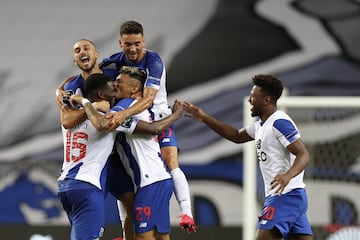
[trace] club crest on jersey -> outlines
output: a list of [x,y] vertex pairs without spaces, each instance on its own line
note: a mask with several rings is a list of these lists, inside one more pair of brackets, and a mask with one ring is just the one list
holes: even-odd
[[125,121],[120,125],[125,128],[131,128],[129,127],[133,124],[131,123],[135,120],[132,118],[129,118],[125,119]]

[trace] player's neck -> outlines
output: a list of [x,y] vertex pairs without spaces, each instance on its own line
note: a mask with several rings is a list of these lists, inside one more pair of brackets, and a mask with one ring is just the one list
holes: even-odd
[[143,59],[147,51],[145,48],[143,48],[141,54],[140,61]]
[[89,71],[82,71],[81,74],[84,80],[85,78],[85,80],[91,75],[97,73],[103,73],[103,72],[99,67],[95,67]]
[[277,111],[277,108],[275,107],[271,107],[273,108],[269,108],[261,114],[260,119],[263,121],[261,122],[265,122],[273,113]]

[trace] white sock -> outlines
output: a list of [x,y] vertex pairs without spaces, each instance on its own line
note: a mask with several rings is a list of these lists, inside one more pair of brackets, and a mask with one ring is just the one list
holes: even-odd
[[174,191],[176,199],[180,208],[181,214],[186,214],[191,217],[193,218],[192,212],[191,209],[191,203],[189,186],[185,175],[181,169],[180,168],[176,168],[171,171],[171,173],[174,185]]
[[124,226],[126,215],[127,217],[127,212],[124,206],[121,201],[117,200],[117,204],[120,220],[123,231],[123,236],[124,236],[123,238],[125,239],[125,231],[124,233],[125,226]]

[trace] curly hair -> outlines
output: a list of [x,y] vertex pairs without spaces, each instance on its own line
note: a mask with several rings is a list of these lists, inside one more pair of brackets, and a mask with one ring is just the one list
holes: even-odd
[[108,81],[109,82],[111,82],[111,79],[107,76],[101,73],[93,73],[95,74],[91,74],[86,80],[84,84],[85,92],[87,93],[87,97],[91,100],[96,100],[97,93],[99,90],[103,90],[106,89]]
[[262,92],[267,95],[271,97],[274,102],[276,103],[279,98],[281,97],[283,89],[283,85],[281,81],[279,79],[272,75],[268,74],[258,74],[260,75],[255,75],[252,79],[253,84],[260,87]]

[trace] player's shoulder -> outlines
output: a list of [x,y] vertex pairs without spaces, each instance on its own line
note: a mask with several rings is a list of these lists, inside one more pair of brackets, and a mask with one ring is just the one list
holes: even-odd
[[117,67],[113,68],[109,67],[105,67],[103,68],[102,69],[104,74],[110,78],[110,79],[114,81],[118,75],[119,73],[119,69],[118,71]]
[[118,111],[116,112],[129,108],[132,103],[136,101],[135,99],[131,98],[122,98],[124,99],[120,99],[115,105],[112,109],[114,111]]
[[80,75],[82,74],[77,74],[79,75],[72,76],[72,77],[64,86],[64,90],[73,90],[79,88],[81,88],[83,85],[84,80],[82,76]]
[[123,51],[119,51],[121,52],[117,52],[110,55],[110,56],[106,58],[104,59],[108,59],[117,60],[119,58],[120,58],[125,55]]
[[150,59],[158,59],[162,61],[162,59],[160,55],[156,52],[148,49],[146,49],[146,57]]
[[278,110],[275,112],[274,113],[272,119],[273,117],[274,121],[276,120],[283,119],[290,120],[291,118],[286,112],[279,110]]
[[275,112],[275,116],[272,118],[273,126],[274,127],[277,129],[290,129],[294,128],[295,124],[291,117],[286,113],[278,110],[278,111]]
[[114,64],[115,68],[122,60],[123,62],[124,56],[125,58],[125,53],[121,51],[122,52],[119,52],[112,54],[108,57],[104,58],[99,64],[100,68],[111,68]]
[[145,57],[143,61],[144,65],[145,68],[149,69],[151,74],[154,74],[154,71],[158,71],[160,74],[163,70],[165,65],[163,60],[159,54],[153,51],[149,50],[147,50]]

